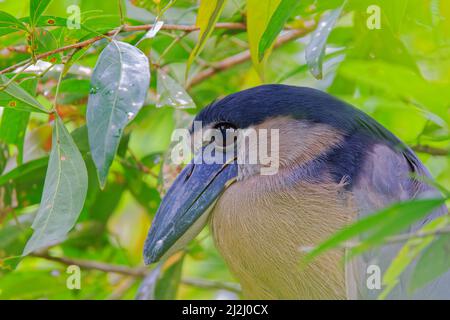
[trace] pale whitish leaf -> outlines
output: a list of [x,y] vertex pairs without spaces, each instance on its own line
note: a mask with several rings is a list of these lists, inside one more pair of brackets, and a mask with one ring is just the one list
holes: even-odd
[[193,50],[192,50],[188,60],[187,65],[186,75],[188,75],[190,67],[195,58],[197,57],[204,47],[209,37],[214,29],[216,23],[219,18],[222,11],[224,7],[225,0],[203,0],[200,2],[200,6],[197,17],[196,24],[200,29],[199,37],[196,45]]
[[[34,112],[41,112],[48,113],[49,111],[35,99],[35,98],[13,81],[8,84],[7,87],[0,91],[0,107],[12,108],[18,110]],[[0,87],[7,84],[11,80],[4,75],[0,75]]]
[[168,75],[162,71],[158,69],[157,78],[157,100],[156,107],[169,106],[182,109],[190,108],[194,108],[196,107],[194,102],[187,92],[185,91],[183,87]]
[[75,224],[83,206],[87,191],[88,180],[86,167],[84,161],[71,136],[65,127],[61,119],[56,116],[52,139],[52,149],[50,154],[41,203],[38,212],[32,225],[34,230],[33,234],[26,245],[22,255],[26,255],[38,249],[63,240]]
[[326,46],[329,35],[337,21],[345,5],[345,1],[344,4],[338,8],[330,11],[322,17],[320,21],[316,30],[312,33],[310,42],[308,44],[305,51],[306,61],[313,76],[318,79],[322,79],[322,65],[323,57],[325,53]]
[[124,128],[135,116],[143,105],[149,87],[150,79],[149,63],[147,57],[137,48],[124,42],[112,41],[101,53],[93,72],[87,110],[87,126],[92,157],[96,165],[101,186],[105,185],[108,172],[118,148],[119,142]]
[[164,22],[162,21],[156,21],[156,22],[148,32],[136,43],[136,46],[141,42],[146,39],[150,39],[155,37],[156,35],[160,30],[164,24]]

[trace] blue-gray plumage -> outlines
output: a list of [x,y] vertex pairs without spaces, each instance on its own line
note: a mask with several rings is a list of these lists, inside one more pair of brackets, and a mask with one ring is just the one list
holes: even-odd
[[[250,298],[338,298],[376,298],[380,291],[368,289],[366,282],[368,265],[377,265],[384,272],[403,244],[390,245],[368,252],[347,264],[344,271],[340,263],[343,252],[331,252],[321,257],[306,270],[299,272],[298,265],[301,254],[298,247],[315,245],[346,224],[396,202],[419,197],[439,197],[439,192],[413,175],[431,177],[426,169],[411,150],[388,130],[363,112],[325,93],[314,89],[281,85],[264,85],[230,95],[204,108],[195,118],[206,128],[226,125],[238,129],[279,129],[279,171],[274,175],[259,175],[262,164],[258,166],[228,162],[224,165],[190,165],[184,169],[165,198],[156,216],[145,247],[146,262],[151,263],[185,246],[209,220],[218,250],[242,285],[245,295]],[[450,272],[411,297],[406,292],[411,266],[389,298],[450,298]],[[414,231],[436,217],[447,212],[443,206],[405,231]]]

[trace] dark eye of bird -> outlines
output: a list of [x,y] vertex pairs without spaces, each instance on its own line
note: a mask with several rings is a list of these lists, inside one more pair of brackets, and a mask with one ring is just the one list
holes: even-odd
[[[221,122],[214,125],[214,129],[219,130],[221,131],[222,137],[223,147],[225,147],[229,144],[234,142],[235,138],[229,135],[233,133],[237,130],[236,126],[230,123],[226,122]],[[215,140],[213,136],[211,141]]]

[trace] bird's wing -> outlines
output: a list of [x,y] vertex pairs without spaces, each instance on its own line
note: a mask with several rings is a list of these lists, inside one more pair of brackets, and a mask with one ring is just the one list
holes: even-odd
[[[354,198],[359,218],[364,217],[381,209],[393,203],[415,198],[432,197],[441,196],[437,190],[423,182],[413,178],[412,174],[429,177],[427,170],[410,149],[406,148],[401,151],[396,150],[386,144],[380,143],[373,145],[364,161],[359,175],[352,188]],[[347,264],[347,291],[350,299],[375,299],[382,291],[367,285],[368,273],[371,265],[379,266],[382,276],[403,244],[389,245],[369,251],[355,258]],[[445,279],[430,285],[411,297],[407,295],[407,278],[413,268],[412,264],[405,273],[399,284],[389,297],[394,299],[409,298],[450,298],[450,291],[447,287],[450,282],[450,273],[446,274]],[[429,221],[448,212],[444,206],[431,213],[425,218],[409,228],[409,232],[415,231]],[[443,287],[442,282],[448,285]]]

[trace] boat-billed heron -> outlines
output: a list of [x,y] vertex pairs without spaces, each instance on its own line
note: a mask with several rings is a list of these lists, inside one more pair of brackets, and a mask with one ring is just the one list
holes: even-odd
[[[343,265],[344,250],[334,250],[320,256],[305,268],[300,268],[299,263],[303,254],[300,248],[316,245],[350,222],[396,202],[419,197],[437,197],[439,193],[422,181],[419,176],[429,176],[427,170],[411,150],[389,131],[368,115],[346,103],[315,89],[282,85],[264,85],[232,94],[207,106],[196,116],[195,121],[201,121],[201,129],[217,129],[225,138],[207,140],[196,152],[194,160],[184,168],[166,194],[155,217],[145,244],[144,255],[146,263],[153,263],[183,248],[209,223],[216,246],[231,271],[241,283],[244,297],[262,299],[341,299],[376,298],[380,291],[367,288],[367,267],[376,264],[384,272],[402,244],[386,246],[362,255]],[[256,152],[246,143],[236,144],[236,134],[230,143],[228,135],[238,130],[268,131],[269,150],[273,141],[270,136],[277,134],[276,172],[262,172],[271,164],[266,161],[249,162],[237,160],[240,154]],[[402,281],[388,298],[450,298],[450,274],[409,297]],[[215,153],[223,152],[223,163],[195,161],[204,154],[207,147],[216,144]],[[447,212],[443,207],[429,214],[426,218],[409,228],[415,231],[428,221]]]

